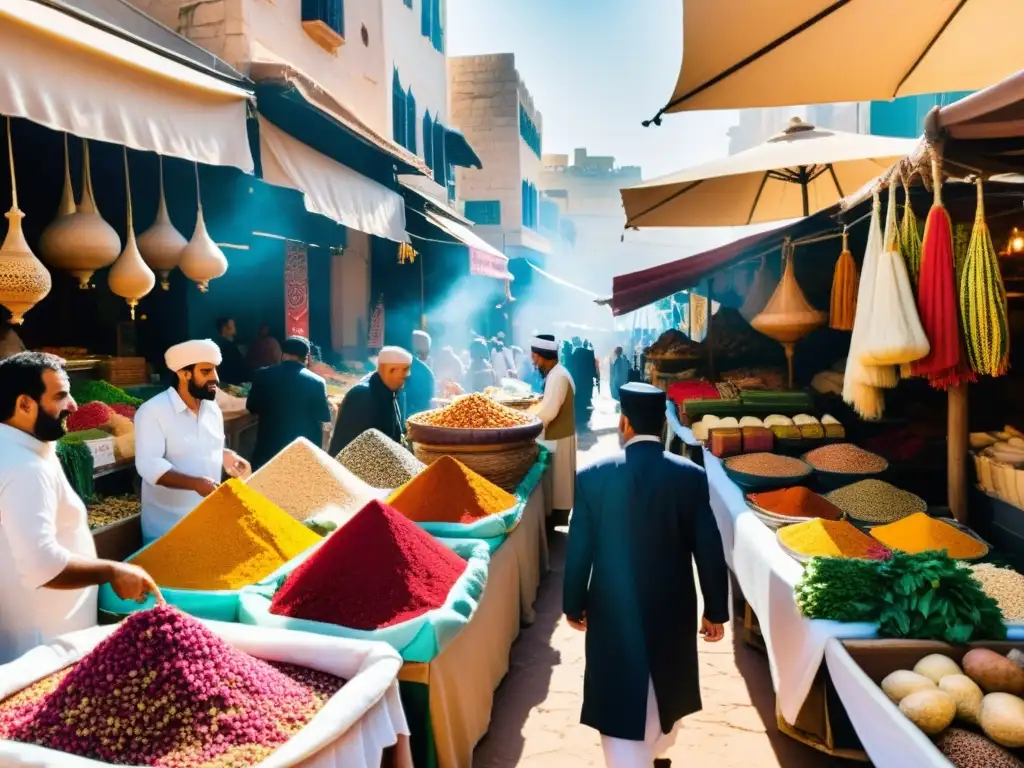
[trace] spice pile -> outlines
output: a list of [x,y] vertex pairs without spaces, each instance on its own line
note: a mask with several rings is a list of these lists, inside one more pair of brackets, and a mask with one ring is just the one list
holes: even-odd
[[1024,764],[1010,753],[979,734],[959,728],[950,728],[937,739],[936,746],[955,768],[1024,768]]
[[508,511],[517,504],[516,497],[474,472],[456,459],[449,456],[442,456],[414,478],[394,492],[388,501],[393,508],[415,522],[471,523],[483,517]]
[[778,529],[777,539],[787,548],[798,555],[812,557],[878,558],[882,548],[868,536],[847,522],[816,519]]
[[130,562],[145,569],[160,587],[199,590],[235,590],[259,581],[320,541],[321,537],[294,519],[254,490],[237,479],[231,479],[217,489],[164,535],[133,558]]
[[370,502],[332,536],[288,577],[271,601],[270,612],[277,615],[309,620],[369,631],[405,622],[442,606],[467,565],[461,558],[386,504],[376,500]]
[[302,521],[315,517],[326,517],[342,524],[364,505],[373,495],[372,489],[318,447],[304,438],[298,438],[269,461],[247,480],[249,486],[296,519]]
[[871,535],[891,549],[913,554],[931,551],[945,551],[951,559],[975,559],[985,556],[988,552],[988,547],[976,539],[956,529],[952,525],[919,512],[899,521],[871,529]]
[[811,468],[804,462],[795,458],[769,453],[752,453],[729,458],[724,462],[725,466],[732,471],[755,476],[766,477],[800,477],[810,474]]
[[438,427],[462,429],[488,429],[509,428],[528,425],[537,422],[536,417],[500,404],[478,392],[460,398],[451,404],[442,408],[417,414],[409,419],[411,423]]
[[339,463],[371,487],[381,489],[394,489],[404,484],[421,472],[426,467],[406,449],[375,428],[362,433],[335,457]]
[[108,405],[95,401],[82,404],[66,418],[66,427],[69,432],[77,432],[95,429],[100,429],[108,425],[114,412]]
[[333,675],[289,665],[267,663],[235,649],[196,620],[170,607],[163,606],[132,615],[111,635],[73,667],[48,678],[0,703],[0,738],[32,744],[112,764],[180,768],[239,768],[258,764],[298,733],[345,683]]
[[139,514],[141,510],[141,502],[139,498],[134,496],[110,497],[102,499],[93,504],[88,504],[88,524],[91,529],[113,524]]
[[96,401],[107,404],[112,407],[123,405],[133,408],[137,408],[142,405],[143,400],[132,396],[123,390],[103,380],[77,380],[72,382],[71,394],[78,403],[86,403]]
[[1001,568],[992,564],[980,564],[971,567],[973,577],[980,583],[985,594],[995,600],[1007,621],[1019,622],[1024,621],[1024,575],[1007,568]]
[[772,514],[790,517],[821,518],[827,520],[840,520],[844,512],[822,496],[800,486],[767,492],[749,494],[748,499],[756,506]]
[[876,474],[884,471],[888,466],[888,462],[879,455],[864,450],[850,443],[839,443],[831,445],[822,446],[807,453],[803,458],[818,471],[849,474]]
[[924,512],[927,508],[926,502],[919,497],[883,481],[874,479],[865,479],[826,494],[827,499],[845,512],[851,518],[866,523],[887,523],[899,520],[918,512]]

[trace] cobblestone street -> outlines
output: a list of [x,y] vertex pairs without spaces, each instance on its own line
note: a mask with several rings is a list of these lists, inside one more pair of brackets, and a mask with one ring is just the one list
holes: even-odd
[[[572,768],[603,765],[597,733],[579,724],[584,656],[584,635],[569,628],[561,616],[562,568],[566,536],[562,529],[551,537],[551,570],[539,593],[536,624],[524,631],[513,648],[510,672],[497,692],[491,730],[475,751],[474,768]],[[720,644],[699,644],[704,710],[686,719],[671,755],[675,766],[713,766],[719,768],[831,768],[852,764],[825,756],[776,732],[773,697],[767,658],[742,643],[735,622]],[[580,437],[579,467],[616,449],[615,419],[610,402],[598,400],[593,432]]]

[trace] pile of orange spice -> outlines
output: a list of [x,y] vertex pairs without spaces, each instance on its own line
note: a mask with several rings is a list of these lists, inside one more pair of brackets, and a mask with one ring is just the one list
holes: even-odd
[[414,522],[470,523],[487,516],[504,512],[514,507],[517,502],[517,498],[473,471],[457,460],[449,456],[442,456],[395,492],[387,501],[390,506]]
[[829,520],[840,520],[843,516],[843,511],[824,497],[804,487],[798,486],[748,495],[748,499],[759,508],[777,515],[797,517],[818,518]]

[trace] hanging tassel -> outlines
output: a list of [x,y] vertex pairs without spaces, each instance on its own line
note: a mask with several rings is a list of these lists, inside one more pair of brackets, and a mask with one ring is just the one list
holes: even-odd
[[856,313],[856,306],[859,281],[856,264],[848,245],[848,233],[844,226],[842,237],[842,250],[835,268],[831,293],[830,312],[830,327],[836,330],[852,332]]
[[900,224],[899,242],[901,254],[905,261],[909,277],[916,296],[920,277],[922,258],[922,240],[916,217],[910,202],[910,192],[906,181],[901,177],[904,194],[903,218]]
[[981,375],[1001,376],[1008,370],[1009,340],[1006,296],[997,256],[985,218],[982,181],[977,182],[977,206],[974,227],[964,266],[960,289],[960,307],[969,362],[972,370]]

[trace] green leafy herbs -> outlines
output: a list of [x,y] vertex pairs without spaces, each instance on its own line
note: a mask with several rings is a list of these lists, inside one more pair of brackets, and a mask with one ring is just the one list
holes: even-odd
[[78,442],[69,442],[63,439],[56,442],[56,453],[69,483],[78,495],[87,502],[94,497],[94,465],[93,456],[88,446]]
[[100,402],[110,406],[124,404],[137,409],[144,402],[140,398],[133,397],[123,390],[103,380],[82,380],[72,383],[72,395],[78,403]]
[[848,558],[813,558],[805,568],[803,576],[795,588],[796,602],[802,614],[809,618],[851,622],[876,621],[881,607],[879,595],[883,588],[877,562]]
[[1005,639],[1006,632],[1002,614],[994,600],[986,595],[967,567],[950,558],[944,552],[926,552],[914,555],[895,552],[890,560],[880,561],[857,560],[840,558],[815,558],[809,563],[795,589],[797,605],[805,617],[847,622],[866,621],[878,623],[880,636],[889,637],[939,640],[959,644],[977,640]]

